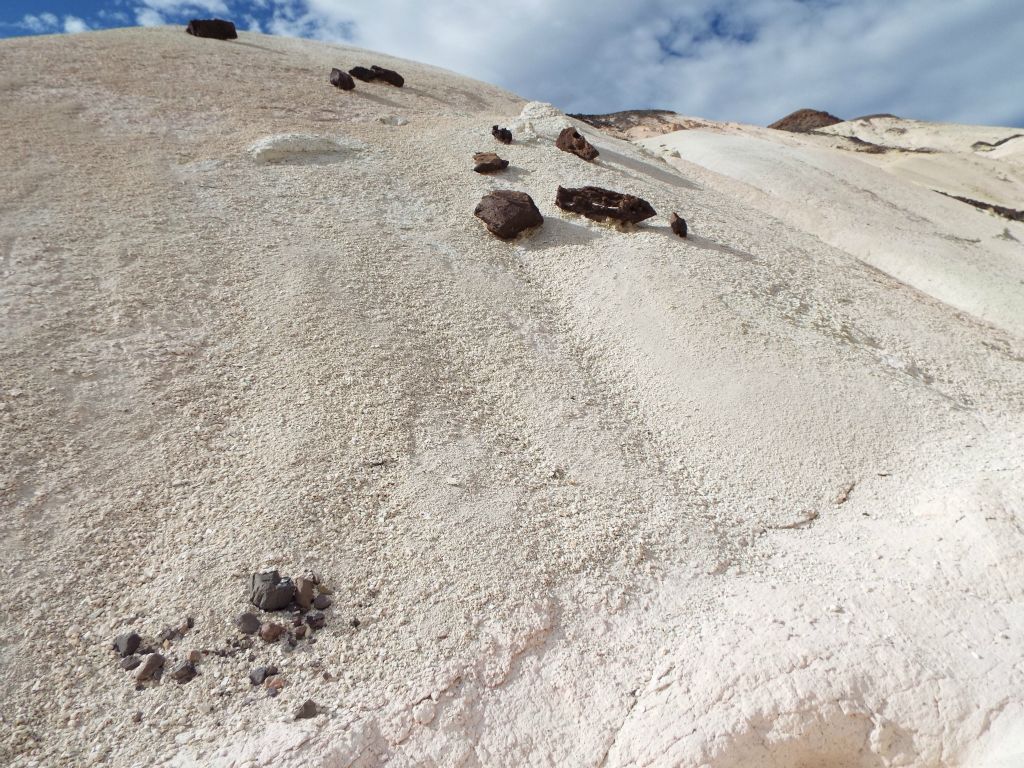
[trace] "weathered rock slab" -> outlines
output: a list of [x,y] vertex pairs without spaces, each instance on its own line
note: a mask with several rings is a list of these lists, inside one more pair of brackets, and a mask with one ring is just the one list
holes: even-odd
[[556,140],[556,147],[562,150],[576,155],[587,161],[592,161],[599,156],[598,150],[589,143],[589,141],[573,127],[568,127],[563,129]]
[[355,84],[352,76],[342,70],[333,67],[330,74],[330,83],[337,88],[344,90],[351,90],[355,88]]
[[655,216],[656,212],[649,202],[639,197],[597,187],[587,186],[580,188],[565,188],[558,186],[555,203],[561,209],[582,215],[596,221],[614,220],[624,223],[636,223]]
[[481,219],[492,234],[503,239],[511,239],[528,229],[539,226],[543,223],[543,217],[530,196],[523,192],[508,190],[497,190],[484,196],[474,211],[474,215]]
[[473,171],[484,174],[497,172],[503,170],[508,167],[509,161],[499,157],[496,153],[490,152],[480,152],[474,154],[473,158],[475,165]]

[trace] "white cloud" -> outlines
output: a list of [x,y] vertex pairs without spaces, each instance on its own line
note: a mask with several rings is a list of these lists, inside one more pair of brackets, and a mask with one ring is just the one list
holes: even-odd
[[39,34],[56,31],[60,22],[58,17],[51,13],[46,12],[36,15],[26,14],[18,25],[32,32]]
[[135,13],[136,23],[141,26],[159,26],[167,23],[161,14],[151,8],[146,7],[135,9]]
[[78,17],[68,15],[64,17],[63,25],[63,29],[65,33],[73,34],[87,31],[91,28],[85,21]]
[[560,0],[522,0],[500,6],[475,0],[436,0],[420,3],[392,0],[358,3],[347,0],[276,0],[268,31],[331,40],[347,40],[361,46],[446,67],[506,87],[526,97],[552,101],[565,110],[590,112],[645,107],[663,107],[706,117],[766,123],[804,106],[826,109],[845,117],[886,110],[909,117],[995,123],[1024,120],[1024,106],[1013,93],[1024,80],[1024,20],[1019,0],[974,0],[962,3],[936,3],[932,0],[687,0]]

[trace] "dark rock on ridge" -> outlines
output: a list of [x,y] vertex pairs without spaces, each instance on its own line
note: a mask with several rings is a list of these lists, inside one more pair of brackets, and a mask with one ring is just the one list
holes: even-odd
[[113,643],[113,650],[118,653],[121,657],[127,657],[135,653],[139,648],[142,640],[141,636],[134,632],[129,632],[117,636]]
[[774,129],[802,133],[844,122],[842,119],[826,112],[809,109],[800,109],[773,123],[767,127]]
[[687,237],[687,224],[685,220],[676,213],[674,212],[670,215],[669,224],[672,232],[684,239]]
[[564,188],[559,186],[556,195],[556,204],[559,208],[576,213],[597,221],[612,219],[620,222],[637,223],[656,215],[656,211],[647,201],[637,197],[597,187],[589,186],[578,188]]
[[292,602],[296,590],[295,585],[289,577],[282,578],[277,570],[252,574],[250,582],[250,600],[252,604],[266,611],[274,611],[284,609]]
[[330,75],[330,83],[337,88],[344,90],[351,90],[355,88],[355,84],[353,79],[348,73],[336,68],[332,68]]
[[473,171],[480,173],[490,173],[500,171],[508,167],[510,161],[500,158],[496,153],[490,152],[474,153],[473,159],[475,164]]
[[192,19],[188,24],[185,31],[192,36],[224,40],[231,39],[237,39],[238,35],[235,26],[232,22],[220,19]]
[[481,219],[492,234],[503,239],[512,239],[522,232],[543,223],[543,217],[530,196],[523,192],[508,190],[497,190],[484,196],[474,210],[474,215]]
[[404,86],[404,79],[400,74],[393,70],[387,69],[373,64],[370,69],[376,74],[376,79],[382,80],[394,86],[399,88]]
[[599,156],[598,150],[591,145],[575,128],[568,127],[563,129],[556,140],[556,147],[562,150],[576,155],[587,161],[592,161]]
[[514,139],[510,130],[506,128],[494,125],[491,132],[495,139],[504,144],[511,144]]
[[378,78],[376,72],[361,66],[355,66],[348,71],[350,75],[355,78],[365,82],[370,82]]

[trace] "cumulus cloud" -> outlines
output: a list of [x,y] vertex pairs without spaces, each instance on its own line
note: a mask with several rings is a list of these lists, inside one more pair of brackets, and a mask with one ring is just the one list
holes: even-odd
[[166,24],[166,19],[160,13],[153,9],[148,7],[136,8],[135,15],[136,23],[141,26],[158,26]]
[[662,107],[708,117],[766,123],[804,105],[828,110],[845,117],[884,111],[925,119],[1002,123],[1024,120],[1024,106],[1014,94],[1024,80],[1024,19],[1018,0],[974,0],[969,3],[935,3],[931,0],[685,0],[561,0],[523,0],[500,7],[474,0],[437,0],[428,3],[388,0],[357,4],[347,0],[281,0],[270,3],[272,18],[265,28],[275,33],[342,41],[442,66],[504,86],[524,96],[553,102],[567,111],[591,112],[646,107]]
[[26,14],[20,22],[20,26],[34,33],[41,34],[54,31],[59,27],[59,18],[51,13],[45,12],[37,15],[33,14]]
[[83,20],[81,18],[69,15],[64,17],[63,24],[63,31],[66,33],[72,34],[84,32],[90,29],[89,25]]

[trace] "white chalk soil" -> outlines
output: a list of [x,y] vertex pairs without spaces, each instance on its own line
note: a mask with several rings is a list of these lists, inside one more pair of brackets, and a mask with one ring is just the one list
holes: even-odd
[[[906,175],[944,175],[941,164],[896,173],[886,157],[839,148],[847,139],[712,126],[630,144],[478,81],[363,50],[245,33],[230,43],[189,37],[180,29],[136,29],[0,42],[0,329],[0,530],[4,595],[0,624],[0,764],[14,766],[689,766],[721,768],[1007,768],[1024,764],[1024,330],[1024,226],[937,194]],[[268,567],[294,576],[313,569],[333,592],[324,627],[309,639],[239,648],[234,616],[246,608],[248,574]],[[148,640],[191,615],[195,626],[162,650],[171,664],[198,650],[195,680],[137,683],[109,647],[115,635],[135,629]],[[660,215],[627,232],[563,213],[553,203],[557,186],[599,185],[647,198]],[[529,192],[547,220],[534,234],[510,243],[493,239],[471,213],[482,195],[500,187]],[[360,83],[349,93],[328,85],[330,68],[379,63],[405,75],[405,88]],[[553,147],[558,129],[574,123],[602,152],[593,165]],[[930,126],[947,154],[975,152],[968,127]],[[472,153],[490,149],[511,162],[492,177],[472,173]],[[979,155],[1014,183],[1012,140]],[[252,667],[277,665],[279,696],[247,679]],[[673,210],[687,218],[692,236],[682,241],[666,225]],[[517,134],[507,148],[489,135],[496,122]],[[316,716],[296,721],[295,710],[312,698]],[[1005,132],[985,128],[976,141],[999,142]]]

